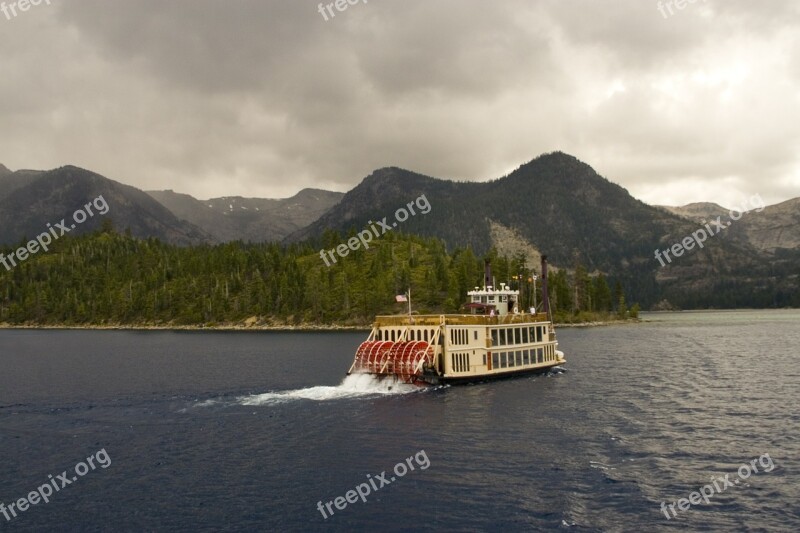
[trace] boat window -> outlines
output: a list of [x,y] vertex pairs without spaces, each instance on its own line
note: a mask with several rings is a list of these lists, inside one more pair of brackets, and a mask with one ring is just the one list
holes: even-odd
[[474,330],[474,335],[473,339],[476,340],[478,340],[478,331],[476,330]]
[[543,348],[540,348],[537,350],[538,354],[538,363],[542,363],[543,361]]
[[491,336],[492,346],[494,346],[498,345],[498,330],[496,329],[492,329],[490,330]]
[[516,344],[520,344],[521,342],[521,333],[520,328],[516,328],[514,329],[515,333],[515,342]]
[[501,345],[505,345],[506,343],[506,331],[504,328],[499,330],[499,344]]
[[528,365],[530,362],[529,354],[529,350],[524,350],[523,353],[523,363],[524,365]]
[[528,334],[529,332],[528,328],[522,328],[522,341],[523,343],[527,343],[529,342],[529,338]]
[[528,327],[529,331],[530,341],[531,343],[535,343],[536,341],[535,327]]
[[501,355],[500,360],[501,365],[500,363],[501,368],[506,368],[507,366],[507,356],[506,352],[502,352],[500,355]]
[[493,369],[499,368],[500,367],[499,362],[499,353],[495,352],[496,353],[492,353],[492,363]]
[[518,350],[517,352],[516,350],[516,362],[517,366],[521,366],[522,364],[522,352]]
[[482,363],[485,367],[487,363],[487,358],[486,354],[483,354],[483,363]]

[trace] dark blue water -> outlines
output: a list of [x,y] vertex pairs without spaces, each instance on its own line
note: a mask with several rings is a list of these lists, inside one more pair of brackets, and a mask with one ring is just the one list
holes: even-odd
[[[410,392],[398,387],[388,391],[360,381],[339,386],[364,333],[224,333],[41,331],[0,331],[0,501],[8,506],[66,470],[78,480],[8,521],[0,514],[1,531],[526,531],[549,530],[600,531],[800,531],[800,312],[778,311],[650,315],[646,324],[584,329],[559,329],[559,339],[568,361],[562,373],[477,385]],[[741,466],[757,458],[758,472],[723,490],[667,520],[659,506],[676,502],[727,474],[732,482]],[[385,471],[388,484],[339,510],[334,500]],[[74,466],[104,448],[112,464],[75,477]],[[333,502],[334,515],[324,519],[316,502]],[[416,467],[400,478],[391,470],[400,462]]]

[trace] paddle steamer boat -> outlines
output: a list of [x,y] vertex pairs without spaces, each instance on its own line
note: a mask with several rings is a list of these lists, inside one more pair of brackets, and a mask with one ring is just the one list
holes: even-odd
[[386,377],[394,377],[401,382],[422,385],[474,382],[547,371],[566,362],[563,353],[559,351],[554,326],[550,315],[547,288],[547,259],[542,257],[542,285],[543,307],[541,311],[534,309],[522,312],[518,309],[519,291],[510,289],[505,283],[498,288],[492,286],[491,269],[487,266],[484,278],[484,286],[468,292],[470,301],[465,306],[469,314],[376,316],[370,336],[359,346],[348,374],[363,373]]

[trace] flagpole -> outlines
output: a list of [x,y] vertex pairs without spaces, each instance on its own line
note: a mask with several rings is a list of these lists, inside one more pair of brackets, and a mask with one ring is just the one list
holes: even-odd
[[408,307],[409,317],[411,317],[411,290],[409,286],[408,291]]

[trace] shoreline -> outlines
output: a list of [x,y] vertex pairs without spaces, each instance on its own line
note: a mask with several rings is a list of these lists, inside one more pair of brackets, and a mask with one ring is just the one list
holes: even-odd
[[[203,331],[226,332],[251,332],[272,331],[279,332],[283,331],[310,332],[357,331],[371,331],[372,325],[301,324],[297,325],[259,325],[229,324],[209,326],[199,325],[145,325],[141,324],[123,325],[79,325],[51,324],[41,325],[27,324],[17,325],[5,323],[0,323],[0,330],[71,330],[104,331]],[[555,323],[555,328],[572,328],[609,326],[636,323],[642,323],[643,319],[625,319],[627,320],[603,321],[597,321],[581,323]]]

